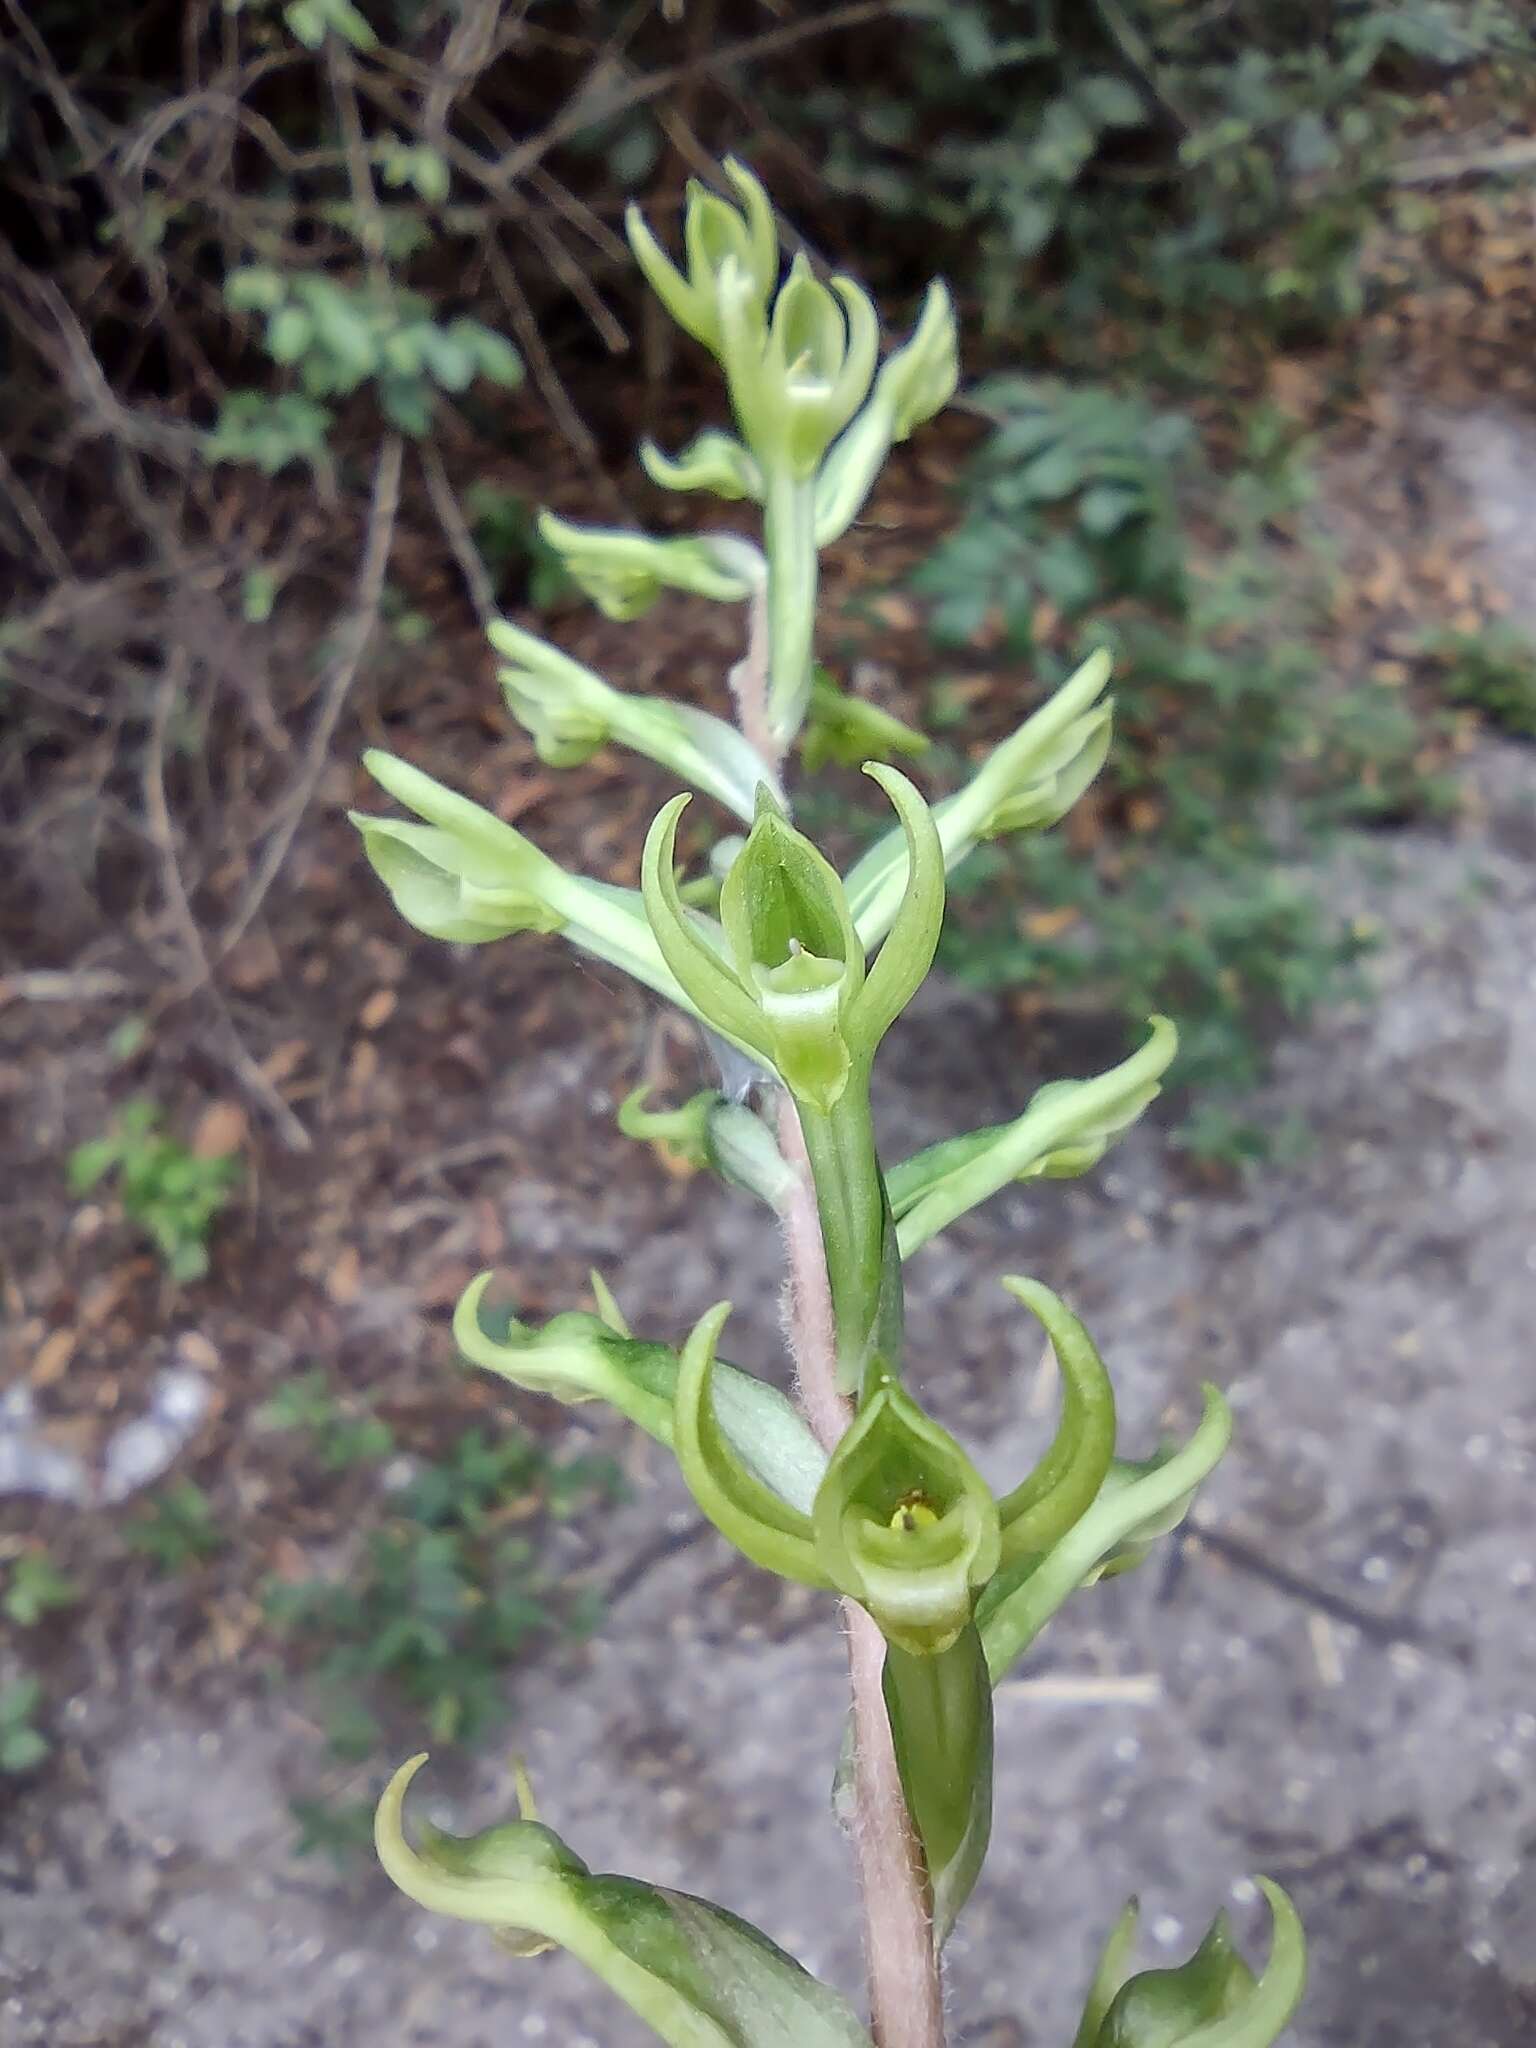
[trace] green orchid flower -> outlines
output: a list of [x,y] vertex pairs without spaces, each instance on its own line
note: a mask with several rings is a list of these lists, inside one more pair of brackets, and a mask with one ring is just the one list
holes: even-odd
[[539,756],[556,767],[578,765],[611,739],[673,770],[747,821],[752,817],[755,793],[761,785],[777,790],[777,776],[751,743],[733,726],[692,706],[662,698],[633,696],[619,690],[551,644],[503,619],[488,628],[490,642],[511,664],[498,672],[512,713],[532,733]]
[[734,1546],[758,1565],[796,1582],[841,1592],[865,1607],[891,1644],[914,1657],[941,1655],[971,1626],[980,1591],[1012,1560],[1051,1553],[1091,1508],[1110,1466],[1114,1440],[1114,1404],[1106,1372],[1082,1325],[1050,1290],[1033,1281],[1014,1278],[1006,1284],[1042,1320],[1058,1357],[1064,1391],[1062,1418],[1052,1444],[1032,1473],[998,1500],[958,1443],[889,1378],[862,1405],[825,1465],[809,1510],[764,1475],[764,1459],[744,1456],[744,1438],[729,1419],[740,1400],[729,1370],[715,1365],[715,1348],[730,1307],[722,1303],[700,1320],[684,1348],[675,1380],[671,1441],[683,1476],[700,1507]]
[[519,1787],[524,1817],[464,1839],[422,1826],[418,1846],[408,1838],[403,1817],[406,1792],[427,1758],[418,1754],[397,1771],[377,1804],[374,1839],[382,1868],[405,1895],[428,1910],[487,1927],[513,1956],[532,1956],[557,1945],[575,1956],[671,2048],[872,2048],[869,2036],[845,2001],[747,1923],[706,1901],[624,1877],[594,1874],[553,1831],[529,1815],[525,1788]]
[[574,525],[546,510],[539,515],[538,531],[574,581],[607,617],[624,622],[642,615],[652,607],[663,589],[674,589],[722,602],[744,602],[765,585],[766,567],[760,549],[740,536],[725,534],[659,538],[620,529],[591,528]]
[[685,273],[665,255],[635,204],[626,210],[625,226],[632,251],[651,289],[678,325],[718,356],[722,345],[720,298],[724,270],[733,268],[741,304],[737,316],[749,322],[754,315],[759,323],[779,270],[779,242],[772,206],[761,184],[741,162],[728,158],[721,167],[742,203],[735,207],[694,180],[689,181],[684,214]]
[[[984,839],[1018,829],[1042,829],[1060,819],[1095,778],[1106,757],[1111,731],[1112,703],[1100,700],[1111,674],[1108,654],[1096,652],[1008,739],[995,748],[964,787],[932,807],[947,873]],[[871,847],[847,876],[850,912],[865,944],[874,945],[888,928],[905,888],[905,851],[898,836],[891,832]]]

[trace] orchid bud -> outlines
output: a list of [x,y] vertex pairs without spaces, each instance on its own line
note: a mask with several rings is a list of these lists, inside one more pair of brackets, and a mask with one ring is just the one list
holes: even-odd
[[732,535],[658,538],[620,529],[583,528],[569,523],[546,510],[538,518],[539,534],[560,559],[571,578],[607,617],[624,622],[647,612],[665,587],[725,602],[742,602],[761,586],[766,572],[760,551],[748,541]]
[[760,469],[747,449],[735,437],[716,429],[704,430],[675,458],[666,457],[651,441],[641,443],[639,457],[648,477],[661,488],[682,492],[706,490],[725,500],[762,499],[764,485]]

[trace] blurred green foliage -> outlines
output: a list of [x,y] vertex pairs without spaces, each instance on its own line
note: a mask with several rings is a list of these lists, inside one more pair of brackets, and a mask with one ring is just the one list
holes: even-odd
[[163,1111],[149,1099],[138,1098],[125,1105],[107,1134],[77,1146],[67,1163],[70,1191],[80,1196],[110,1179],[124,1215],[151,1239],[173,1279],[183,1282],[199,1279],[208,1269],[208,1240],[214,1221],[227,1203],[240,1176],[239,1160],[228,1156],[203,1158],[161,1129]]

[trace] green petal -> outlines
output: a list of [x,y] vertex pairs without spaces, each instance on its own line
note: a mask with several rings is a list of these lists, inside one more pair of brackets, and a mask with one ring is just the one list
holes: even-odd
[[1060,1369],[1063,1391],[1062,1417],[1054,1440],[1040,1463],[1024,1482],[998,1502],[1004,1565],[1028,1553],[1049,1550],[1091,1506],[1098,1495],[1113,1454],[1116,1425],[1113,1389],[1101,1359],[1083,1325],[1050,1289],[1031,1279],[1007,1276],[1001,1284],[1038,1317],[1049,1336]]
[[766,1057],[769,1049],[760,1009],[736,975],[705,942],[680,900],[674,875],[676,834],[680,814],[690,800],[686,794],[673,798],[658,815],[648,834],[642,858],[642,896],[651,929],[666,965],[704,1020],[741,1046]]
[[866,1058],[920,987],[930,970],[942,928],[945,900],[944,860],[932,814],[914,784],[898,770],[880,762],[867,762],[863,772],[880,786],[898,812],[907,847],[907,876],[891,929],[851,1010],[848,1029]]

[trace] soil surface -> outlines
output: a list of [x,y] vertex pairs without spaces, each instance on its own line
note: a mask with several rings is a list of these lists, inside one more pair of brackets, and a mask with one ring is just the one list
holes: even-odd
[[[1003,1271],[1038,1273],[1079,1307],[1114,1370],[1131,1450],[1190,1423],[1204,1378],[1230,1392],[1239,1434],[1183,1537],[1139,1573],[1079,1595],[999,1696],[999,1798],[992,1856],[950,1953],[957,2042],[1035,2048],[1069,2040],[1095,1946],[1134,1890],[1150,1959],[1182,1956],[1225,1902],[1245,1940],[1263,1941],[1250,1872],[1291,1888],[1312,1936],[1312,1987],[1293,2036],[1299,2048],[1518,2048],[1536,2028],[1536,1380],[1536,790],[1530,751],[1485,739],[1464,766],[1471,799],[1455,827],[1345,844],[1331,886],[1381,933],[1371,996],[1282,1048],[1270,1106],[1304,1112],[1316,1141],[1299,1164],[1213,1187],[1148,1123],[1087,1180],[1006,1195],[919,1255],[910,1270],[913,1379],[997,1481],[1018,1474],[1051,1425],[1037,1334],[995,1283]],[[94,1474],[169,1362],[204,1378],[209,1419],[180,1454],[277,1568],[298,1569],[336,1535],[245,1416],[296,1368],[319,1362],[375,1399],[413,1449],[513,1408],[503,1390],[449,1374],[444,1310],[479,1265],[502,1264],[530,1314],[582,1302],[586,1267],[601,1266],[638,1331],[672,1339],[723,1293],[734,1299],[731,1356],[781,1374],[775,1233],[744,1201],[666,1171],[613,1133],[613,1106],[643,1070],[696,1086],[697,1059],[627,990],[595,1004],[593,978],[540,940],[456,956],[403,935],[356,886],[338,813],[361,786],[339,769],[294,855],[302,934],[277,965],[252,948],[233,1017],[312,1134],[315,1151],[268,1161],[219,1252],[221,1281],[164,1308],[153,1271],[87,1209],[63,1234],[38,1189],[116,1072],[100,1016],[83,1003],[54,1006],[56,1064],[38,1069],[34,1023],[0,1006],[0,1053],[21,1172],[6,1213],[13,1302],[49,1444]],[[248,1578],[214,1563],[191,1586],[158,1584],[118,1556],[118,1592],[51,1640],[58,1757],[42,1779],[0,1792],[0,2038],[8,2048],[501,2048],[515,2040],[636,2048],[650,2036],[563,1956],[513,1964],[480,1932],[420,1915],[364,1865],[346,1881],[295,1855],[287,1800],[324,1766],[301,1688],[256,1683]],[[560,1537],[565,1564],[611,1589],[601,1630],[511,1673],[517,1732],[546,1816],[588,1861],[718,1898],[855,1994],[860,1970],[847,1857],[824,1796],[841,1730],[841,1650],[826,1602],[736,1562],[698,1520],[661,1453],[533,1402],[517,1411],[557,1440],[612,1447],[632,1481],[628,1500]],[[1028,1028],[1002,1008],[936,988],[891,1038],[878,1107],[891,1154],[1014,1112],[1042,1074]],[[1531,429],[1491,413],[1447,428],[1485,527],[1489,569],[1515,587],[1536,507]],[[465,1831],[510,1810],[501,1755],[426,1773],[420,1809]],[[106,1506],[11,1500],[5,1528],[44,1535],[59,1559],[112,1556]],[[571,785],[609,830],[618,879],[657,790],[630,776],[616,795],[600,762]],[[522,817],[546,794],[525,756],[479,735],[481,792]],[[1054,1048],[1054,1072],[1102,1063],[1088,1042]]]

